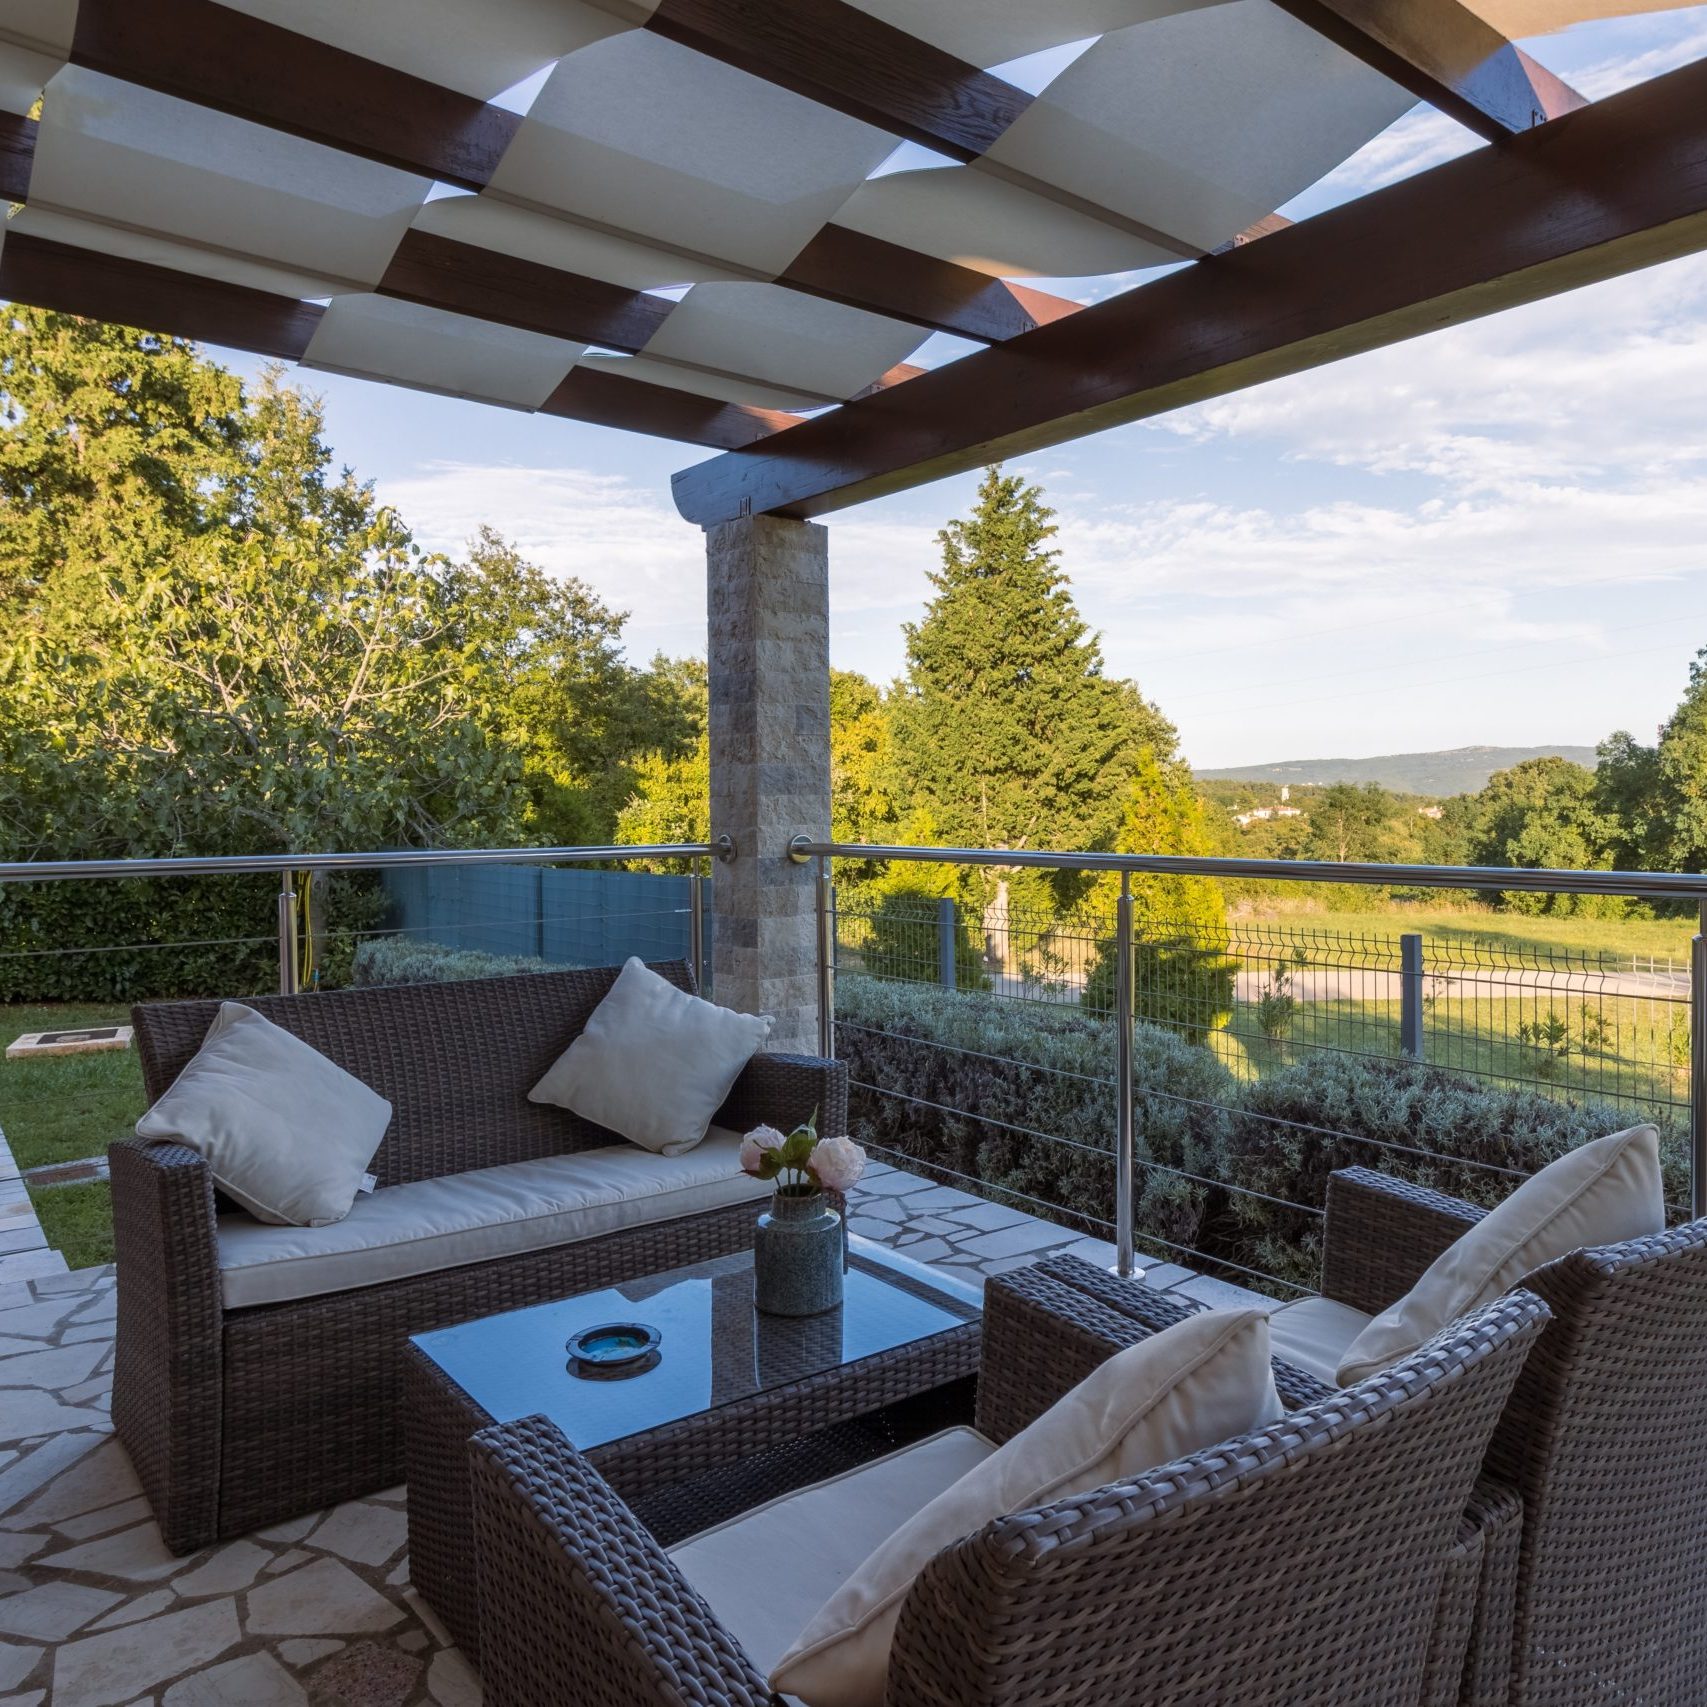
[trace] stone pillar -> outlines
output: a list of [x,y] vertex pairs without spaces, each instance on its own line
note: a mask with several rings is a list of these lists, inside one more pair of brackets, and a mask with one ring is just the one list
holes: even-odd
[[714,867],[712,984],[717,1001],[732,1008],[775,1015],[769,1049],[816,1054],[816,992],[812,868],[789,859],[789,842],[798,833],[827,840],[830,824],[827,529],[790,518],[757,515],[707,529],[711,836],[731,835],[738,851],[734,861]]

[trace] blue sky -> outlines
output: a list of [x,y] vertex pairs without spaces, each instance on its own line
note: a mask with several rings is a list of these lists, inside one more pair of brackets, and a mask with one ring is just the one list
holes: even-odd
[[[1059,513],[1063,562],[1114,673],[1132,676],[1180,727],[1185,754],[1201,766],[1495,743],[1594,742],[1622,726],[1648,738],[1680,697],[1691,655],[1707,641],[1707,257],[1695,257],[1045,452],[1022,465]],[[630,616],[630,653],[705,651],[701,536],[674,515],[668,476],[700,455],[689,447],[317,373],[299,380],[324,396],[334,449],[408,519],[423,544],[454,551],[481,521],[495,525],[551,571],[578,575]],[[903,667],[902,623],[921,611],[937,527],[966,506],[977,477],[966,475],[830,516],[833,661],[887,680]],[[1586,27],[1528,44],[1537,57],[1593,97],[1707,53],[1707,6]],[[1462,129],[1419,108],[1285,211],[1299,218],[1474,146]]]

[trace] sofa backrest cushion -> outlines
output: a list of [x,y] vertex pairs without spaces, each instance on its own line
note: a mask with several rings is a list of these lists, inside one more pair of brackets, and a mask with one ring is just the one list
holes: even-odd
[[[450,982],[244,998],[244,1002],[324,1055],[393,1104],[392,1121],[370,1167],[381,1187],[616,1143],[620,1137],[559,1107],[529,1102],[528,1092],[580,1031],[621,970],[611,967]],[[140,1004],[132,1011],[149,1103],[161,1096],[200,1047],[221,1006],[218,999]],[[682,989],[694,988],[686,962],[665,962],[652,968]]]

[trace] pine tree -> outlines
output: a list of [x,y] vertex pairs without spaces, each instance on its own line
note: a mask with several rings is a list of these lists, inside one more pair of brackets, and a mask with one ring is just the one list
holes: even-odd
[[895,755],[916,807],[928,816],[943,844],[1019,849],[1105,847],[1119,819],[1119,796],[1139,739],[1159,733],[1171,754],[1173,731],[1125,684],[1106,678],[1099,641],[1080,617],[1051,541],[1057,530],[1037,488],[994,467],[986,473],[973,513],[941,530],[942,565],[930,578],[935,591],[922,621],[906,626],[908,672],[896,706]]

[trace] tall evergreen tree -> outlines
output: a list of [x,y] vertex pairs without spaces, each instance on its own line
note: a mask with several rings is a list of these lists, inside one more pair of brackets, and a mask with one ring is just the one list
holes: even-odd
[[922,621],[906,627],[907,673],[896,706],[895,751],[900,773],[942,843],[1013,849],[1106,847],[1119,822],[1122,787],[1144,739],[1172,754],[1174,732],[1134,691],[1106,676],[1099,641],[1079,615],[1051,541],[1057,530],[1038,490],[997,467],[986,472],[972,515],[951,522],[941,532],[942,566],[930,576],[935,592]]

